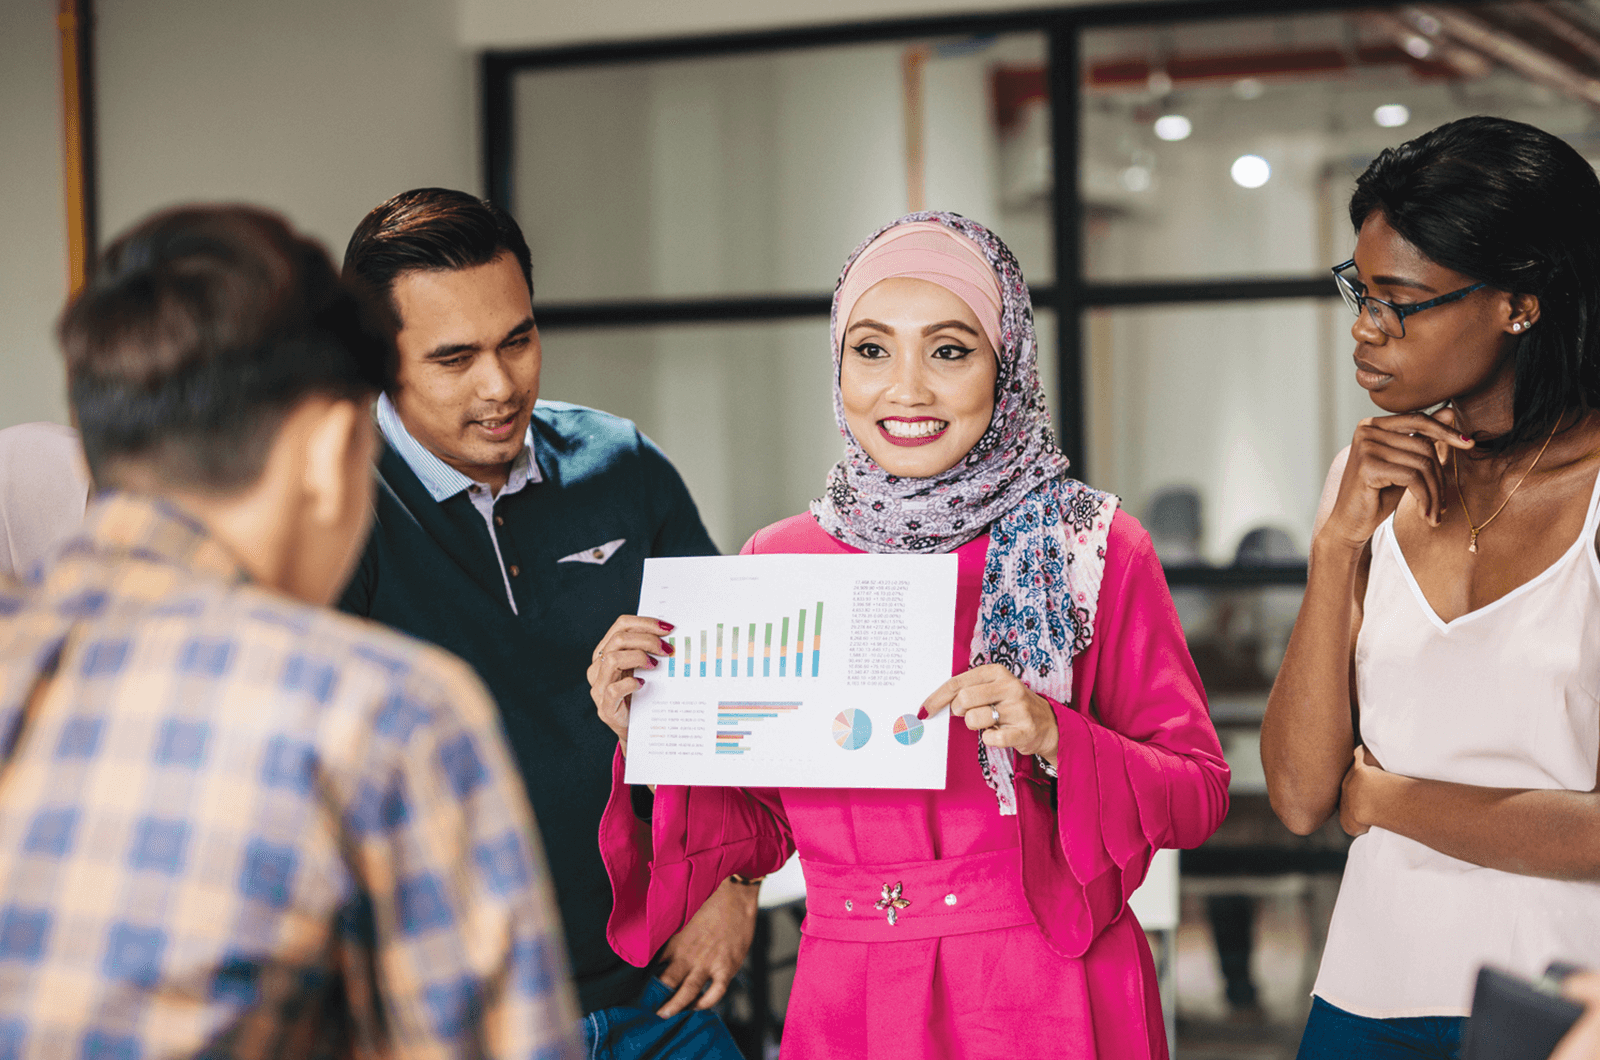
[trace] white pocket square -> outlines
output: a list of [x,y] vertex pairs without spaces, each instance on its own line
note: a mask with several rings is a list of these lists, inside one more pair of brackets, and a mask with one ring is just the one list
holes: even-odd
[[561,558],[556,562],[561,563],[573,562],[600,565],[606,563],[613,554],[625,543],[626,539],[617,539],[598,546],[582,550]]

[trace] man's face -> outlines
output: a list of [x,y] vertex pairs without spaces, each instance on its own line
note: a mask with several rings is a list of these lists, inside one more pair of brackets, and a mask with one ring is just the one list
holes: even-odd
[[478,482],[503,485],[511,463],[521,451],[539,387],[541,346],[533,318],[528,287],[514,256],[507,251],[487,264],[457,270],[415,271],[400,274],[391,290],[400,318],[398,388],[391,397],[402,422],[414,438],[450,466]]

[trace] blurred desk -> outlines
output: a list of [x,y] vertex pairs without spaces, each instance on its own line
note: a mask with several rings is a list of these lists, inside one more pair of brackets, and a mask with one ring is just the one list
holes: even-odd
[[1176,980],[1175,976],[1176,936],[1179,919],[1179,852],[1171,849],[1156,850],[1144,881],[1129,899],[1129,907],[1153,943],[1152,950],[1169,1044],[1176,1042]]
[[1267,698],[1266,693],[1217,695],[1210,702],[1210,713],[1231,772],[1229,790],[1231,796],[1255,794],[1264,795],[1268,791],[1260,754],[1260,725],[1265,713]]
[[802,901],[805,897],[805,881],[799,857],[795,854],[791,856],[781,869],[768,875],[762,882],[758,902],[760,909],[771,909]]
[[1258,728],[1265,714],[1269,690],[1249,693],[1227,693],[1208,696],[1210,717],[1216,727],[1252,726]]

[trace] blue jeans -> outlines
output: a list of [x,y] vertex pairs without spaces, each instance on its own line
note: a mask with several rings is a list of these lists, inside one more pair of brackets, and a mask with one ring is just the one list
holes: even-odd
[[1297,1060],[1435,1060],[1457,1060],[1465,1021],[1463,1017],[1413,1017],[1381,1019],[1359,1016],[1336,1007],[1318,997],[1313,999],[1312,1009],[1298,1051]]
[[667,1019],[659,1018],[654,1012],[675,993],[653,976],[635,1005],[619,1006],[592,1012],[582,1020],[587,1057],[594,1060],[743,1060],[736,1044],[717,1013],[689,1008]]

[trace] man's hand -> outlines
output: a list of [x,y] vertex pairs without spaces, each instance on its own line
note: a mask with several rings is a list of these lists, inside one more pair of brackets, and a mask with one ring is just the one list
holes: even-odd
[[721,1000],[750,947],[755,925],[759,887],[725,880],[681,931],[667,941],[661,956],[669,962],[658,978],[676,993],[656,1012],[662,1019],[676,1014],[693,1004],[700,1010],[711,1008]]

